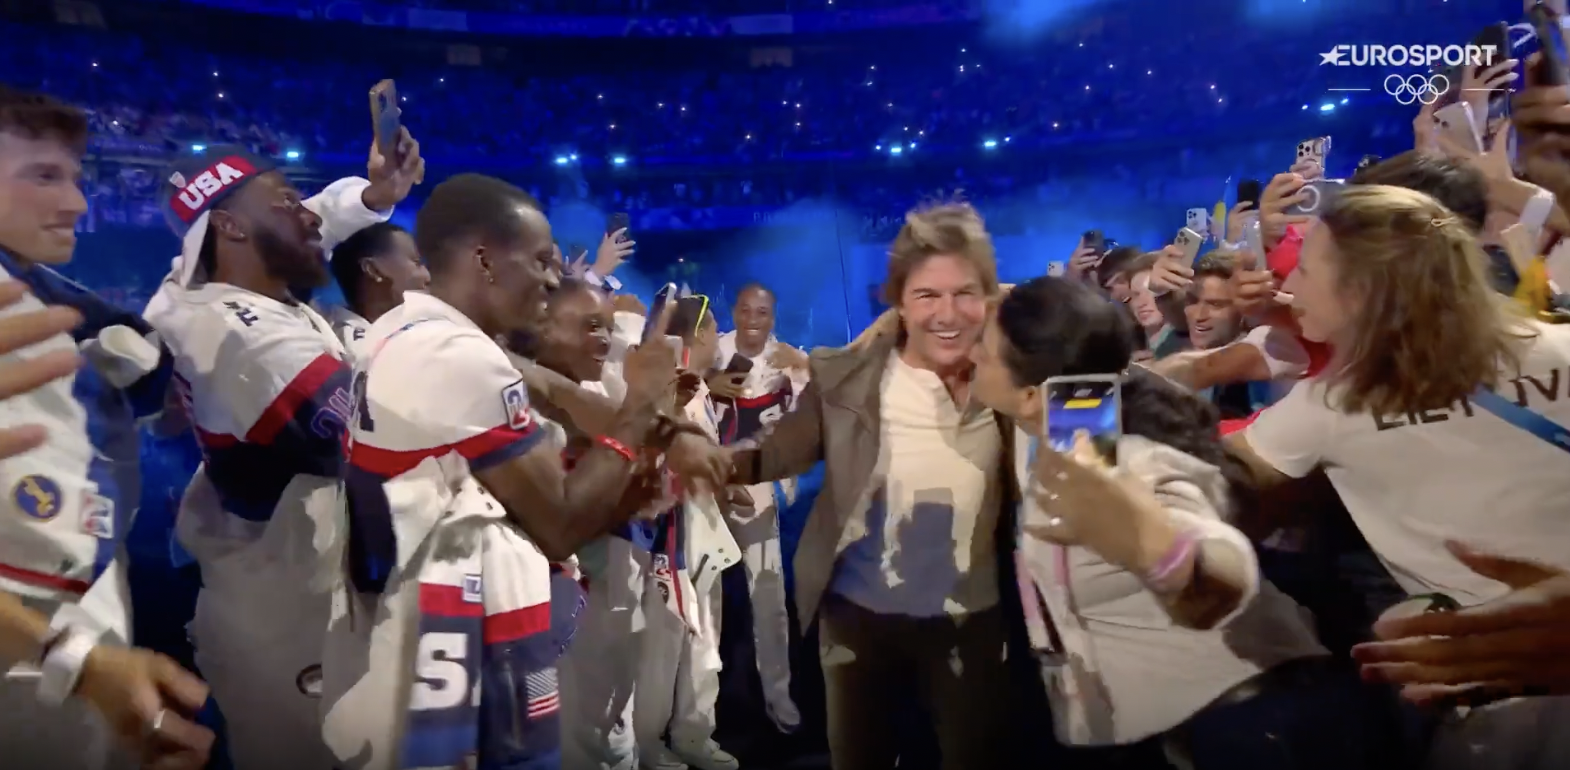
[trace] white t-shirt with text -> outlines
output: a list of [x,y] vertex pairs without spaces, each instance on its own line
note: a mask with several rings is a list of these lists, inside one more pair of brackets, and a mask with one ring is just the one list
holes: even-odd
[[[1466,400],[1449,409],[1398,415],[1347,414],[1334,407],[1322,377],[1299,382],[1283,400],[1262,411],[1244,435],[1255,453],[1285,475],[1301,478],[1321,464],[1365,538],[1404,589],[1411,593],[1442,592],[1469,606],[1506,594],[1508,587],[1472,572],[1445,548],[1445,540],[1456,540],[1485,552],[1532,560],[1570,569],[1570,531],[1563,508],[1570,497],[1570,453]],[[1524,345],[1519,377],[1513,368],[1503,374],[1497,393],[1562,425],[1570,425],[1570,326],[1532,324],[1537,336]]]

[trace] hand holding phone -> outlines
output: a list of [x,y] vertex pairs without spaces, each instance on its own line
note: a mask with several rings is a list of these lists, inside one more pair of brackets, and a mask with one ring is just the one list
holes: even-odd
[[1119,375],[1051,377],[1041,387],[1044,409],[1040,444],[1034,447],[1029,494],[1035,503],[1021,520],[1022,530],[1034,537],[1064,545],[1084,545],[1098,551],[1125,539],[1133,528],[1102,515],[1118,482],[1108,472],[1116,466],[1117,443],[1121,435],[1121,379]]
[[645,325],[642,340],[646,343],[665,333],[664,328],[658,328],[655,319],[665,317],[667,327],[669,323],[669,316],[674,312],[679,290],[675,283],[667,283],[656,292],[648,317],[648,321]]
[[1316,165],[1322,170],[1325,166],[1325,161],[1331,148],[1331,137],[1323,136],[1302,141],[1297,146],[1296,157],[1294,165],[1310,163]]
[[1121,377],[1117,375],[1052,377],[1045,381],[1042,390],[1047,402],[1044,417],[1045,422],[1043,431],[1048,447],[1061,454],[1073,451],[1077,435],[1085,433],[1100,457],[1110,465],[1116,465],[1117,443],[1121,436]]
[[745,383],[754,366],[753,360],[738,354],[733,356],[724,369],[709,376],[707,382],[711,394],[715,397],[733,399],[743,397],[745,393]]
[[1453,142],[1466,151],[1473,153],[1483,152],[1483,140],[1472,105],[1463,99],[1447,106],[1435,112],[1441,142]]
[[1104,253],[1106,249],[1106,244],[1104,236],[1101,231],[1093,229],[1085,232],[1082,236],[1081,243],[1081,248],[1090,250],[1099,255]]
[[1263,190],[1263,184],[1258,179],[1245,179],[1239,182],[1237,189],[1237,202],[1242,203],[1246,202],[1251,204],[1251,209],[1258,210]]
[[1345,180],[1323,179],[1317,179],[1306,184],[1301,191],[1302,199],[1286,208],[1285,213],[1292,216],[1317,216],[1319,212],[1327,208],[1334,198],[1346,185]]

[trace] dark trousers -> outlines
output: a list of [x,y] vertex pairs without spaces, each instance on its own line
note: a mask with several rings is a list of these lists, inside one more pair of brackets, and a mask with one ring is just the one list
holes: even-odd
[[1236,702],[1221,701],[1206,707],[1177,728],[1135,744],[1113,747],[1074,750],[1071,767],[1100,770],[1261,770],[1392,770],[1387,762],[1390,725],[1380,712],[1377,692],[1362,685],[1350,665],[1328,658],[1294,661],[1282,664],[1252,696]]
[[826,688],[828,736],[833,770],[884,770],[911,765],[916,757],[900,757],[902,745],[909,744],[901,729],[902,706],[915,702],[930,717],[937,738],[942,770],[993,770],[1005,764],[1011,743],[1009,706],[1012,702],[1005,651],[1007,636],[1002,610],[995,608],[961,617],[922,618],[875,613],[832,594],[826,595],[819,615],[820,655]]
[[1179,729],[1195,770],[1375,770],[1382,767],[1387,724],[1379,716],[1376,694],[1363,686],[1349,667],[1320,667],[1318,672],[1306,671],[1288,686],[1267,689],[1241,703],[1213,706],[1200,712]]

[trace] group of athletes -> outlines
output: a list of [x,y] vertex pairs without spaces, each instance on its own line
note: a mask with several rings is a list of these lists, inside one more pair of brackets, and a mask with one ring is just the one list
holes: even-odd
[[[86,126],[80,112],[45,96],[0,89],[0,267],[24,287],[0,286],[3,407],[0,468],[9,509],[0,519],[0,654],[9,669],[0,700],[16,718],[0,729],[0,742],[34,767],[202,767],[214,741],[201,715],[209,691],[224,719],[228,756],[239,770],[359,768],[736,767],[712,739],[719,666],[719,571],[745,563],[769,713],[782,730],[794,729],[777,513],[792,495],[788,484],[731,487],[725,444],[749,438],[788,407],[805,379],[805,356],[772,338],[773,296],[758,285],[742,291],[735,308],[738,331],[720,336],[706,297],[673,297],[647,319],[611,297],[609,275],[566,273],[545,212],[525,191],[493,177],[461,173],[432,188],[409,235],[386,220],[425,174],[418,143],[403,129],[390,158],[373,149],[366,178],[341,179],[308,199],[266,158],[230,146],[182,157],[162,174],[162,202],[183,248],[142,317],[117,309],[49,269],[71,258]],[[132,644],[122,543],[138,498],[137,423],[176,403],[204,456],[179,505],[176,537],[201,566],[202,588],[189,630],[201,679]],[[324,316],[308,298],[336,278],[348,303]],[[604,247],[623,255],[632,247],[616,232]]]

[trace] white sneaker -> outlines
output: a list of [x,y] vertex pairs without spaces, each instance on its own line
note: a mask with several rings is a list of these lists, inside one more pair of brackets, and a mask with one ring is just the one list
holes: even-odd
[[739,770],[739,761],[723,749],[712,739],[699,744],[682,742],[671,747],[677,756],[694,770]]
[[640,770],[688,770],[688,766],[683,759],[666,747],[662,745],[653,751],[643,751],[640,746],[639,766]]
[[795,704],[787,697],[777,707],[773,701],[765,701],[765,710],[779,732],[786,734],[793,734],[801,725],[801,716]]

